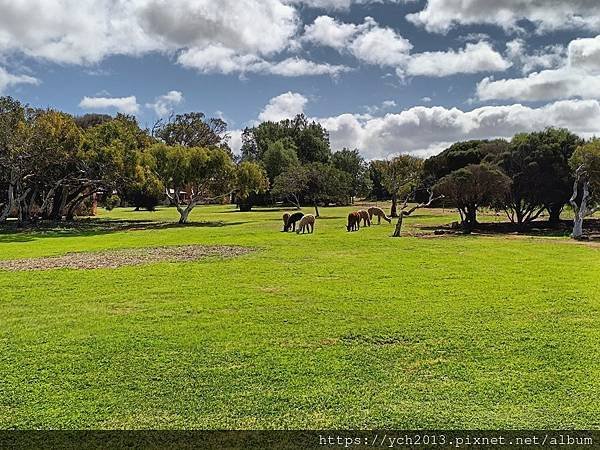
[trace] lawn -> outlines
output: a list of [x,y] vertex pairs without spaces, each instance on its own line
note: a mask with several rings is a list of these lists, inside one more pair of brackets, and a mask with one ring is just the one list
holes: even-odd
[[[189,227],[163,226],[146,222],[111,231],[105,227],[0,234],[0,259],[28,258],[115,249],[196,244],[228,244],[255,248],[254,252],[234,258],[210,258],[192,262],[150,264],[113,269],[0,272],[0,428],[118,429],[169,428],[229,429],[420,428],[480,429],[509,428],[600,428],[600,247],[557,237],[542,238],[507,236],[418,236],[420,226],[430,227],[457,220],[452,211],[421,210],[405,220],[408,237],[390,239],[393,226],[386,224],[347,234],[344,225],[349,208],[324,208],[313,235],[281,234],[281,211],[268,209],[243,214],[228,206],[197,207]],[[151,213],[121,209],[100,214],[104,220],[176,221],[177,212],[170,208]]]

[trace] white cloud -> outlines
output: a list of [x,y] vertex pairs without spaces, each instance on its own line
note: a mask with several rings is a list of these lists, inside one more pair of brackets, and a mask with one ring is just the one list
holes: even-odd
[[183,95],[180,91],[172,90],[167,93],[156,98],[154,103],[150,103],[146,104],[146,107],[153,109],[155,113],[158,117],[164,117],[173,111],[174,107],[180,104],[183,100]]
[[287,92],[271,99],[257,118],[261,121],[278,121],[294,117],[298,114],[303,113],[308,100],[306,97],[299,93]]
[[361,25],[342,23],[329,16],[319,16],[314,20],[313,24],[305,26],[304,40],[310,42],[323,46],[327,46],[335,49],[340,50],[348,46],[355,37],[358,32],[365,28],[366,23]]
[[216,2],[212,0],[64,0],[53,2],[42,0],[0,0],[0,52],[18,51],[30,56],[61,63],[87,64],[97,62],[112,54],[136,55],[153,51],[175,51],[181,49],[203,48],[213,45],[220,45],[242,53],[265,55],[276,53],[287,47],[289,40],[296,34],[299,22],[297,10],[281,0],[227,0]]
[[[480,100],[505,99],[515,99],[521,101],[538,101],[573,98],[600,99],[600,36],[592,39],[578,39],[571,42],[568,47],[568,57],[563,66],[556,69],[534,72],[525,77],[520,78],[496,80],[490,77],[484,78],[477,86],[477,94]],[[518,53],[519,50],[514,50],[515,45],[513,42],[513,52]]]
[[484,72],[504,71],[510,67],[511,63],[505,59],[502,55],[495,51],[489,43],[483,41],[476,43],[467,43],[464,49],[454,50],[449,50],[445,52],[426,52],[411,55],[406,64],[402,69],[409,75],[417,76],[422,75],[432,77],[442,77],[455,74],[466,74]]
[[228,133],[230,138],[229,141],[229,145],[232,151],[235,155],[239,155],[242,145],[242,130],[233,130]]
[[362,4],[385,3],[406,3],[417,0],[288,0],[289,3],[294,4],[300,4],[315,8],[329,10],[347,10],[354,4]]
[[507,60],[486,41],[469,42],[463,49],[420,53],[411,53],[413,46],[409,41],[390,28],[383,28],[374,19],[367,17],[362,24],[343,23],[329,16],[318,16],[312,24],[305,27],[305,33],[302,40],[317,45],[331,47],[342,53],[349,53],[364,63],[386,67],[396,67],[399,76],[403,78],[406,74],[414,76],[442,77],[456,74],[504,71],[513,64]]
[[584,38],[571,41],[568,48],[569,56],[569,63],[571,67],[585,70],[591,73],[600,73],[600,35],[593,38]]
[[535,72],[524,78],[494,80],[489,77],[484,78],[477,86],[477,95],[480,100],[498,100],[513,99],[523,101],[540,101],[571,98],[600,98],[600,77],[566,67],[560,69]]
[[211,46],[204,49],[190,49],[180,54],[178,61],[182,66],[195,69],[202,73],[220,73],[224,74],[241,73],[255,73],[272,74],[291,77],[295,76],[316,75],[328,75],[334,77],[350,69],[346,67],[337,65],[322,64],[295,57],[276,62],[267,61],[254,55],[238,55],[234,50],[220,46]]
[[498,25],[507,30],[518,30],[520,20],[527,20],[534,24],[538,32],[546,32],[554,30],[575,29],[581,29],[600,30],[600,3],[595,0],[456,0],[428,0],[425,8],[418,12],[407,16],[408,20],[418,25],[422,25],[429,31],[445,33],[455,26],[462,25],[485,24]]
[[413,48],[412,44],[390,28],[383,28],[373,25],[369,30],[362,33],[354,40],[350,46],[351,53],[358,59],[367,63],[383,66],[396,66],[402,63],[406,60],[408,52]]
[[568,100],[554,103],[538,108],[532,108],[518,104],[503,106],[487,106],[468,111],[464,111],[457,108],[431,107],[418,106],[395,114],[387,114],[381,117],[368,117],[350,114],[318,119],[329,131],[332,148],[359,148],[366,158],[384,158],[392,154],[409,153],[425,156],[437,153],[450,143],[462,140],[504,137],[510,139],[515,133],[537,130],[550,126],[566,127],[585,137],[600,132],[600,103],[595,100]]
[[[457,141],[471,139],[511,138],[516,133],[540,130],[550,126],[565,127],[584,137],[600,134],[600,102],[596,100],[565,100],[534,108],[518,104],[502,106],[486,106],[468,111],[455,108],[417,106],[403,111],[378,116],[348,113],[330,117],[312,118],[322,124],[329,132],[332,149],[358,148],[367,159],[383,158],[403,153],[425,156],[435,154]],[[303,112],[308,99],[301,94],[288,92],[270,100],[259,116],[260,121],[286,119]],[[241,147],[241,130],[236,130],[232,133],[231,148],[238,154]]]
[[567,49],[563,46],[559,44],[546,46],[536,49],[532,52],[528,52],[526,43],[522,38],[518,38],[511,41],[507,42],[507,58],[515,64],[521,67],[521,71],[526,74],[539,69],[544,69],[557,68],[564,65],[567,60]]
[[6,89],[19,84],[26,84],[35,85],[39,84],[39,80],[33,77],[26,75],[17,75],[7,72],[4,68],[0,67],[0,93],[3,93]]
[[139,105],[135,96],[117,98],[105,97],[89,97],[85,96],[79,104],[79,107],[85,110],[97,110],[114,109],[119,112],[126,114],[136,114],[139,110]]
[[0,0],[0,56],[17,53],[57,63],[88,65],[95,64],[112,55],[140,55],[152,52],[176,54],[178,63],[205,73],[267,73],[287,76],[310,75],[337,75],[348,68],[308,61],[297,58],[279,58],[273,62],[275,56],[292,48],[301,21],[295,7],[284,0],[225,0],[217,2],[210,0],[62,0],[58,2],[48,2],[41,0]]

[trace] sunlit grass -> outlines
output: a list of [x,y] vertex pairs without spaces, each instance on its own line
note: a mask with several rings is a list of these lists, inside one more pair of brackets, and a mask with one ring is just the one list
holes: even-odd
[[[600,362],[600,248],[558,238],[457,236],[419,237],[423,230],[458,220],[453,210],[421,210],[405,220],[407,237],[391,239],[393,225],[385,224],[353,233],[344,231],[348,208],[323,208],[314,235],[281,234],[281,211],[270,209],[241,214],[229,206],[197,207],[190,227],[156,226],[156,222],[176,222],[176,211],[167,207],[154,213],[120,210],[99,213],[101,219],[141,221],[116,232],[104,227],[0,234],[0,259],[57,255],[69,252],[189,244],[228,244],[254,247],[258,251],[238,258],[84,271],[0,272],[0,428],[433,428],[600,428]],[[484,220],[499,221],[505,218],[489,213]]]

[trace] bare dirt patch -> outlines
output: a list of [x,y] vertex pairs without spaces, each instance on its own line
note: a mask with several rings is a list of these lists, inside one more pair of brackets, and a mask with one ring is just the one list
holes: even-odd
[[0,261],[0,270],[17,271],[49,270],[56,269],[81,269],[85,270],[96,269],[112,269],[121,267],[148,264],[158,262],[179,262],[194,261],[209,257],[218,257],[227,258],[241,256],[254,251],[254,249],[234,246],[210,246],[190,245],[188,246],[158,247],[149,248],[123,249],[99,252],[77,253],[69,253],[61,256],[11,260]]

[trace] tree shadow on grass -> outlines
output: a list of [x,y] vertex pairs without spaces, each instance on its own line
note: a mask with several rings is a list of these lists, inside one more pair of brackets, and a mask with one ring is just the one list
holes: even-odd
[[[552,224],[546,221],[535,221],[520,227],[510,222],[487,222],[480,223],[472,230],[472,234],[487,235],[507,235],[537,237],[570,237],[573,227],[573,222],[569,220],[563,220],[556,224]],[[465,230],[461,227],[449,225],[435,225],[419,226],[417,229],[443,235],[465,235]],[[585,236],[587,240],[597,241],[600,240],[600,219],[588,219],[584,221]]]
[[69,222],[40,222],[26,228],[18,228],[15,223],[4,224],[0,229],[0,243],[9,243],[30,242],[39,239],[69,237],[83,237],[108,234],[116,232],[194,228],[217,228],[244,224],[249,222],[241,221],[232,222],[216,221],[193,222],[186,224],[180,224],[176,222],[160,222],[144,220],[115,220],[93,219],[82,219]]

